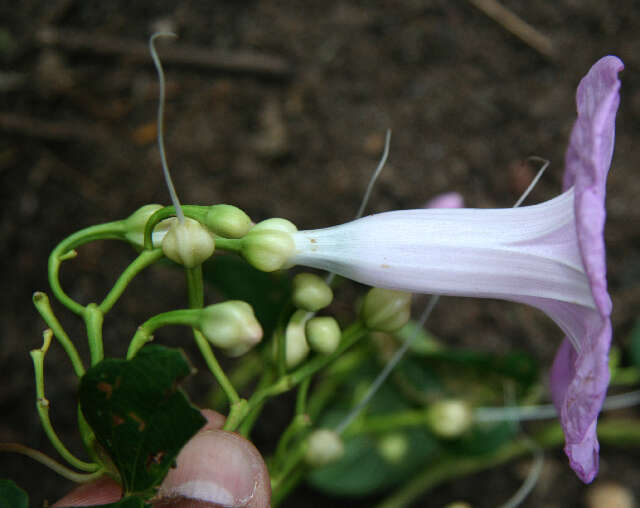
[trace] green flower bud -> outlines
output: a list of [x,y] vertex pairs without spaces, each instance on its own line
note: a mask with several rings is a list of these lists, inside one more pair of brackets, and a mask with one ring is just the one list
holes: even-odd
[[287,262],[293,253],[295,246],[292,238],[289,232],[273,229],[256,229],[255,227],[242,239],[242,253],[245,259],[254,267],[262,271],[269,272],[284,268]]
[[286,356],[286,365],[289,369],[294,367],[301,363],[306,358],[310,351],[305,332],[305,324],[309,317],[307,312],[303,310],[297,310],[292,316],[285,330]]
[[192,268],[200,265],[213,254],[215,247],[214,239],[210,232],[196,220],[186,217],[183,224],[179,223],[178,219],[172,219],[170,227],[165,237],[163,238],[161,246],[164,253],[169,259],[188,268]]
[[465,401],[454,399],[437,401],[429,407],[427,415],[427,423],[432,432],[441,437],[449,439],[458,437],[468,430],[471,426],[473,420],[472,409]]
[[297,227],[290,221],[286,219],[280,218],[270,218],[262,221],[256,224],[250,231],[273,230],[281,231],[287,233],[293,233],[297,232]]
[[388,462],[392,464],[398,464],[402,462],[406,456],[409,448],[409,442],[406,436],[400,433],[390,433],[383,436],[378,443],[378,453]]
[[241,238],[252,228],[253,224],[248,215],[240,209],[234,206],[226,204],[217,204],[209,207],[204,220],[204,225],[217,235],[227,238]]
[[366,294],[360,314],[367,328],[377,331],[388,332],[392,332],[398,330],[408,322],[410,315],[411,293],[379,288],[373,288]]
[[310,273],[300,273],[295,276],[293,280],[293,290],[292,297],[294,305],[299,308],[312,312],[315,312],[329,305],[333,298],[333,293],[331,288],[320,276]]
[[322,467],[338,460],[344,455],[344,446],[341,438],[335,431],[327,429],[319,429],[311,433],[308,440],[308,447],[305,454],[305,459],[306,463],[313,467]]
[[144,231],[149,218],[159,209],[164,208],[158,204],[149,204],[143,206],[130,215],[124,222],[125,232],[125,237],[127,241],[137,248],[142,249],[144,246]]
[[339,325],[335,319],[329,316],[325,317],[315,317],[309,320],[306,324],[306,333],[307,341],[313,351],[323,354],[331,354],[336,350],[340,342],[341,336],[341,331]]
[[222,303],[211,305],[201,310],[198,328],[209,342],[222,349],[230,356],[238,356],[245,353],[262,340],[263,331],[253,312],[252,307],[246,302],[235,300],[230,300]]

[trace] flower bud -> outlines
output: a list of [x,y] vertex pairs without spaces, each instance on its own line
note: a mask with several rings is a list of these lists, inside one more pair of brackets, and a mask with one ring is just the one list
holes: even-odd
[[292,295],[293,303],[296,307],[312,312],[315,312],[329,305],[333,298],[333,293],[331,288],[320,276],[310,273],[298,273],[293,280],[293,291]]
[[393,432],[395,433],[390,433],[383,436],[378,443],[377,449],[379,454],[390,464],[397,464],[401,463],[407,454],[409,447],[409,443],[407,438],[404,434]]
[[280,218],[271,218],[262,221],[256,224],[250,231],[273,230],[281,231],[287,233],[293,233],[297,232],[297,227],[290,221],[286,219]]
[[217,235],[227,238],[241,238],[252,228],[253,224],[248,215],[240,209],[234,206],[226,204],[219,204],[208,207],[204,221],[204,225]]
[[268,229],[258,228],[259,224],[253,228],[249,232],[243,239],[242,248],[242,253],[245,259],[254,267],[262,271],[269,272],[284,268],[287,262],[293,253],[295,246],[290,233],[276,229]]
[[336,432],[328,429],[319,429],[311,433],[308,440],[308,447],[305,456],[306,463],[313,467],[322,467],[338,460],[344,455],[344,446],[341,438]]
[[201,310],[199,328],[205,338],[214,345],[221,348],[230,356],[238,356],[245,353],[262,340],[263,331],[255,316],[251,307],[248,303],[236,300],[230,300],[222,303],[211,305]]
[[469,429],[472,424],[473,418],[472,411],[469,405],[465,401],[454,399],[437,401],[429,407],[427,415],[427,423],[432,432],[438,436],[449,439],[457,437],[461,435]]
[[286,365],[289,369],[294,367],[301,363],[306,358],[310,351],[305,332],[305,325],[308,318],[308,313],[303,310],[297,310],[292,316],[285,330],[286,356]]
[[323,354],[331,354],[336,350],[340,342],[341,332],[339,325],[333,317],[327,316],[315,317],[309,320],[306,324],[306,337],[309,345],[313,351]]
[[366,295],[360,313],[366,327],[372,330],[386,332],[392,332],[398,330],[408,322],[410,315],[411,293],[379,288],[373,288]]
[[210,232],[196,220],[186,217],[182,224],[177,219],[173,219],[169,230],[163,239],[161,244],[164,254],[171,260],[188,268],[192,268],[200,265],[213,254],[215,247],[214,239]]
[[125,239],[135,247],[141,249],[144,247],[144,234],[147,221],[155,212],[163,207],[158,204],[149,204],[141,207],[133,213],[124,221],[125,233]]

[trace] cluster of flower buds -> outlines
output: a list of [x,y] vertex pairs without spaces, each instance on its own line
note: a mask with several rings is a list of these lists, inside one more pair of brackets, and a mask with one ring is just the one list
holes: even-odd
[[292,302],[297,309],[290,319],[285,331],[286,364],[288,369],[298,365],[306,358],[311,350],[318,353],[327,355],[333,353],[339,345],[341,334],[341,330],[337,321],[332,316],[314,316],[316,312],[326,308],[333,301],[333,291],[327,282],[317,275],[310,273],[299,273],[294,277],[292,285]]

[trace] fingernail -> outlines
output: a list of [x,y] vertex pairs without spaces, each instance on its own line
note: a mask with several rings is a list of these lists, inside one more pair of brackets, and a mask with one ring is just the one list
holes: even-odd
[[181,497],[221,505],[225,507],[262,506],[251,502],[254,497],[266,497],[262,491],[269,489],[266,468],[259,453],[252,444],[237,434],[219,430],[206,430],[196,435],[182,450],[177,459],[177,467],[169,472],[158,492],[159,499]]

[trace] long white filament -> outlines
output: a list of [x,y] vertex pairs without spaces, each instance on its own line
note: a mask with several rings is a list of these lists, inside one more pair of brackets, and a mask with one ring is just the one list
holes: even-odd
[[[417,331],[408,339],[403,343],[401,347],[397,350],[371,385],[363,397],[335,429],[338,434],[342,433],[366,406],[380,387],[384,383],[391,372],[400,361],[417,335]],[[439,295],[432,295],[428,303],[418,321],[418,329],[423,328],[439,299]]]
[[164,143],[164,114],[165,92],[165,79],[163,69],[155,47],[155,40],[159,37],[178,37],[173,32],[159,32],[152,35],[149,41],[150,52],[158,75],[159,83],[159,102],[157,116],[157,132],[158,144],[163,172],[165,180],[171,199],[176,211],[176,215],[180,224],[184,224],[184,215],[176,192],[170,174],[166,158]]
[[385,143],[382,156],[371,178],[370,179],[362,201],[357,213],[355,219],[361,218],[365,210],[371,195],[373,187],[387,160],[389,152],[391,134],[391,130],[387,128],[385,139]]
[[[356,220],[362,217],[368,203],[373,187],[387,160],[389,152],[391,135],[391,130],[387,128],[385,139],[385,143],[382,155],[375,170],[370,178],[366,191],[355,217]],[[336,275],[334,272],[330,272],[325,279],[326,284],[331,285]]]
[[521,486],[509,500],[498,508],[516,508],[522,503],[531,492],[537,483],[543,468],[544,462],[544,454],[541,448],[532,440],[528,440],[528,443],[534,456],[534,462],[527,477]]

